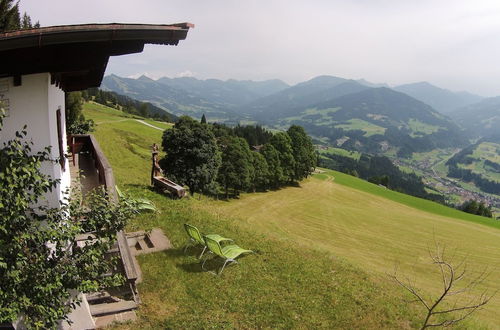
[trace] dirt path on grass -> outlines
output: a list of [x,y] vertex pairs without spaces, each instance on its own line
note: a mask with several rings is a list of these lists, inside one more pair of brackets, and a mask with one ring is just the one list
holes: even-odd
[[158,127],[148,123],[142,120],[136,119],[135,119],[136,121],[152,128],[163,131],[164,129]]

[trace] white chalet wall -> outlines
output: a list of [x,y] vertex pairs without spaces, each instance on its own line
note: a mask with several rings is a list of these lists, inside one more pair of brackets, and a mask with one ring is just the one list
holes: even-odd
[[[22,76],[21,86],[14,86],[12,77],[0,78],[0,99],[8,102],[8,114],[4,121],[3,129],[0,133],[0,144],[15,137],[15,132],[21,130],[23,126],[27,125],[28,138],[33,142],[32,151],[37,152],[48,146],[52,146],[51,157],[56,160],[59,156],[59,149],[56,111],[60,108],[63,134],[63,145],[65,154],[67,150],[65,119],[65,106],[64,93],[61,89],[50,83],[50,73],[42,73]],[[60,185],[45,197],[50,207],[57,207],[71,181],[68,161],[66,158],[64,172],[59,163],[44,163],[41,170],[53,178],[62,180]]]

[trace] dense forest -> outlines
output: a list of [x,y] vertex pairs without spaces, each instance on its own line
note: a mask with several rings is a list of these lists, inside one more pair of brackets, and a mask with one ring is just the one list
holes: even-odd
[[405,173],[399,170],[387,157],[362,154],[359,160],[345,156],[331,154],[324,155],[319,161],[320,166],[336,170],[362,178],[376,184],[380,184],[390,189],[411,195],[443,203],[445,202],[443,196],[436,194],[431,194],[427,192],[421,178],[412,173]]
[[218,124],[207,124],[205,119],[200,122],[184,115],[178,120],[173,128],[165,131],[163,135],[162,146],[167,155],[160,161],[160,165],[168,177],[181,184],[188,186],[192,194],[201,193],[216,195],[223,191],[227,199],[231,193],[236,197],[242,191],[264,191],[268,189],[276,189],[285,185],[296,183],[311,174],[316,164],[316,156],[311,139],[300,126],[292,126],[285,132],[271,133],[259,126],[238,126],[233,128]]

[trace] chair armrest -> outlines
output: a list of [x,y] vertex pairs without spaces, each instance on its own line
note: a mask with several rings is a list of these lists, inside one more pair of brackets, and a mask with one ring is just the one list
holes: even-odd
[[208,234],[210,235],[205,235],[205,236],[218,242],[219,243],[223,241],[233,241],[233,239],[223,237],[223,236],[216,234]]

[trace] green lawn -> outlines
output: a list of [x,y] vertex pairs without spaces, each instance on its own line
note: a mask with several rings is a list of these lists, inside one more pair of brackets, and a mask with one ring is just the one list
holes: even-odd
[[[415,305],[406,303],[409,297],[386,276],[398,262],[403,272],[415,276],[419,285],[429,292],[433,292],[438,284],[431,275],[426,250],[434,236],[452,249],[457,246],[459,255],[468,254],[473,270],[500,260],[500,233],[498,225],[433,203],[393,192],[340,173],[329,171],[304,181],[300,187],[292,187],[266,193],[244,194],[239,200],[221,201],[194,198],[174,201],[149,189],[150,163],[149,147],[153,142],[160,143],[162,132],[132,120],[126,120],[113,113],[94,113],[100,111],[86,108],[85,115],[89,118],[101,117],[103,122],[97,126],[95,134],[112,165],[117,182],[124,191],[153,200],[160,210],[159,214],[143,214],[130,223],[128,231],[161,227],[175,247],[170,250],[138,257],[145,280],[138,286],[142,301],[137,322],[116,326],[123,329],[194,328],[394,328],[413,328],[419,325],[417,314],[423,312]],[[193,249],[187,256],[181,252],[187,238],[181,225],[186,222],[196,225],[206,233],[218,233],[235,239],[237,245],[254,250],[255,254],[244,257],[238,265],[230,266],[220,278],[201,271]],[[463,325],[464,328],[478,328],[482,324],[494,328],[499,301],[495,299],[488,308]],[[498,288],[499,269],[495,269],[486,286],[491,289]]]
[[349,123],[343,124],[339,124],[335,125],[336,128],[340,128],[346,130],[361,130],[365,132],[364,136],[368,137],[374,135],[378,134],[380,135],[384,135],[385,133],[386,128],[379,126],[363,120],[359,119],[351,119],[347,121]]
[[345,149],[330,147],[327,148],[329,149],[320,149],[318,150],[321,156],[322,155],[327,154],[331,154],[338,155],[355,159],[355,160],[359,160],[361,153],[354,151],[350,151]]
[[[482,289],[493,291],[500,289],[500,270],[497,265],[500,258],[500,223],[493,220],[470,215],[424,200],[397,193],[346,175],[331,171],[316,176],[302,183],[300,188],[289,188],[272,192],[243,195],[239,200],[230,202],[213,202],[204,209],[212,209],[215,214],[233,218],[246,229],[272,236],[285,242],[292,242],[304,248],[314,248],[331,255],[342,257],[365,271],[382,276],[388,272],[398,263],[402,271],[415,277],[418,284],[430,292],[437,292],[441,286],[432,273],[433,268],[428,259],[428,247],[432,246],[434,239],[446,245],[450,251],[456,251],[456,259],[467,258],[471,271],[490,267],[492,273]],[[483,320],[488,320],[492,326],[498,318],[496,311],[500,306],[500,301],[496,298],[490,306],[479,314]]]
[[409,121],[408,125],[411,131],[411,136],[413,137],[422,135],[426,135],[434,133],[438,131],[440,127],[424,123],[416,119],[411,118]]

